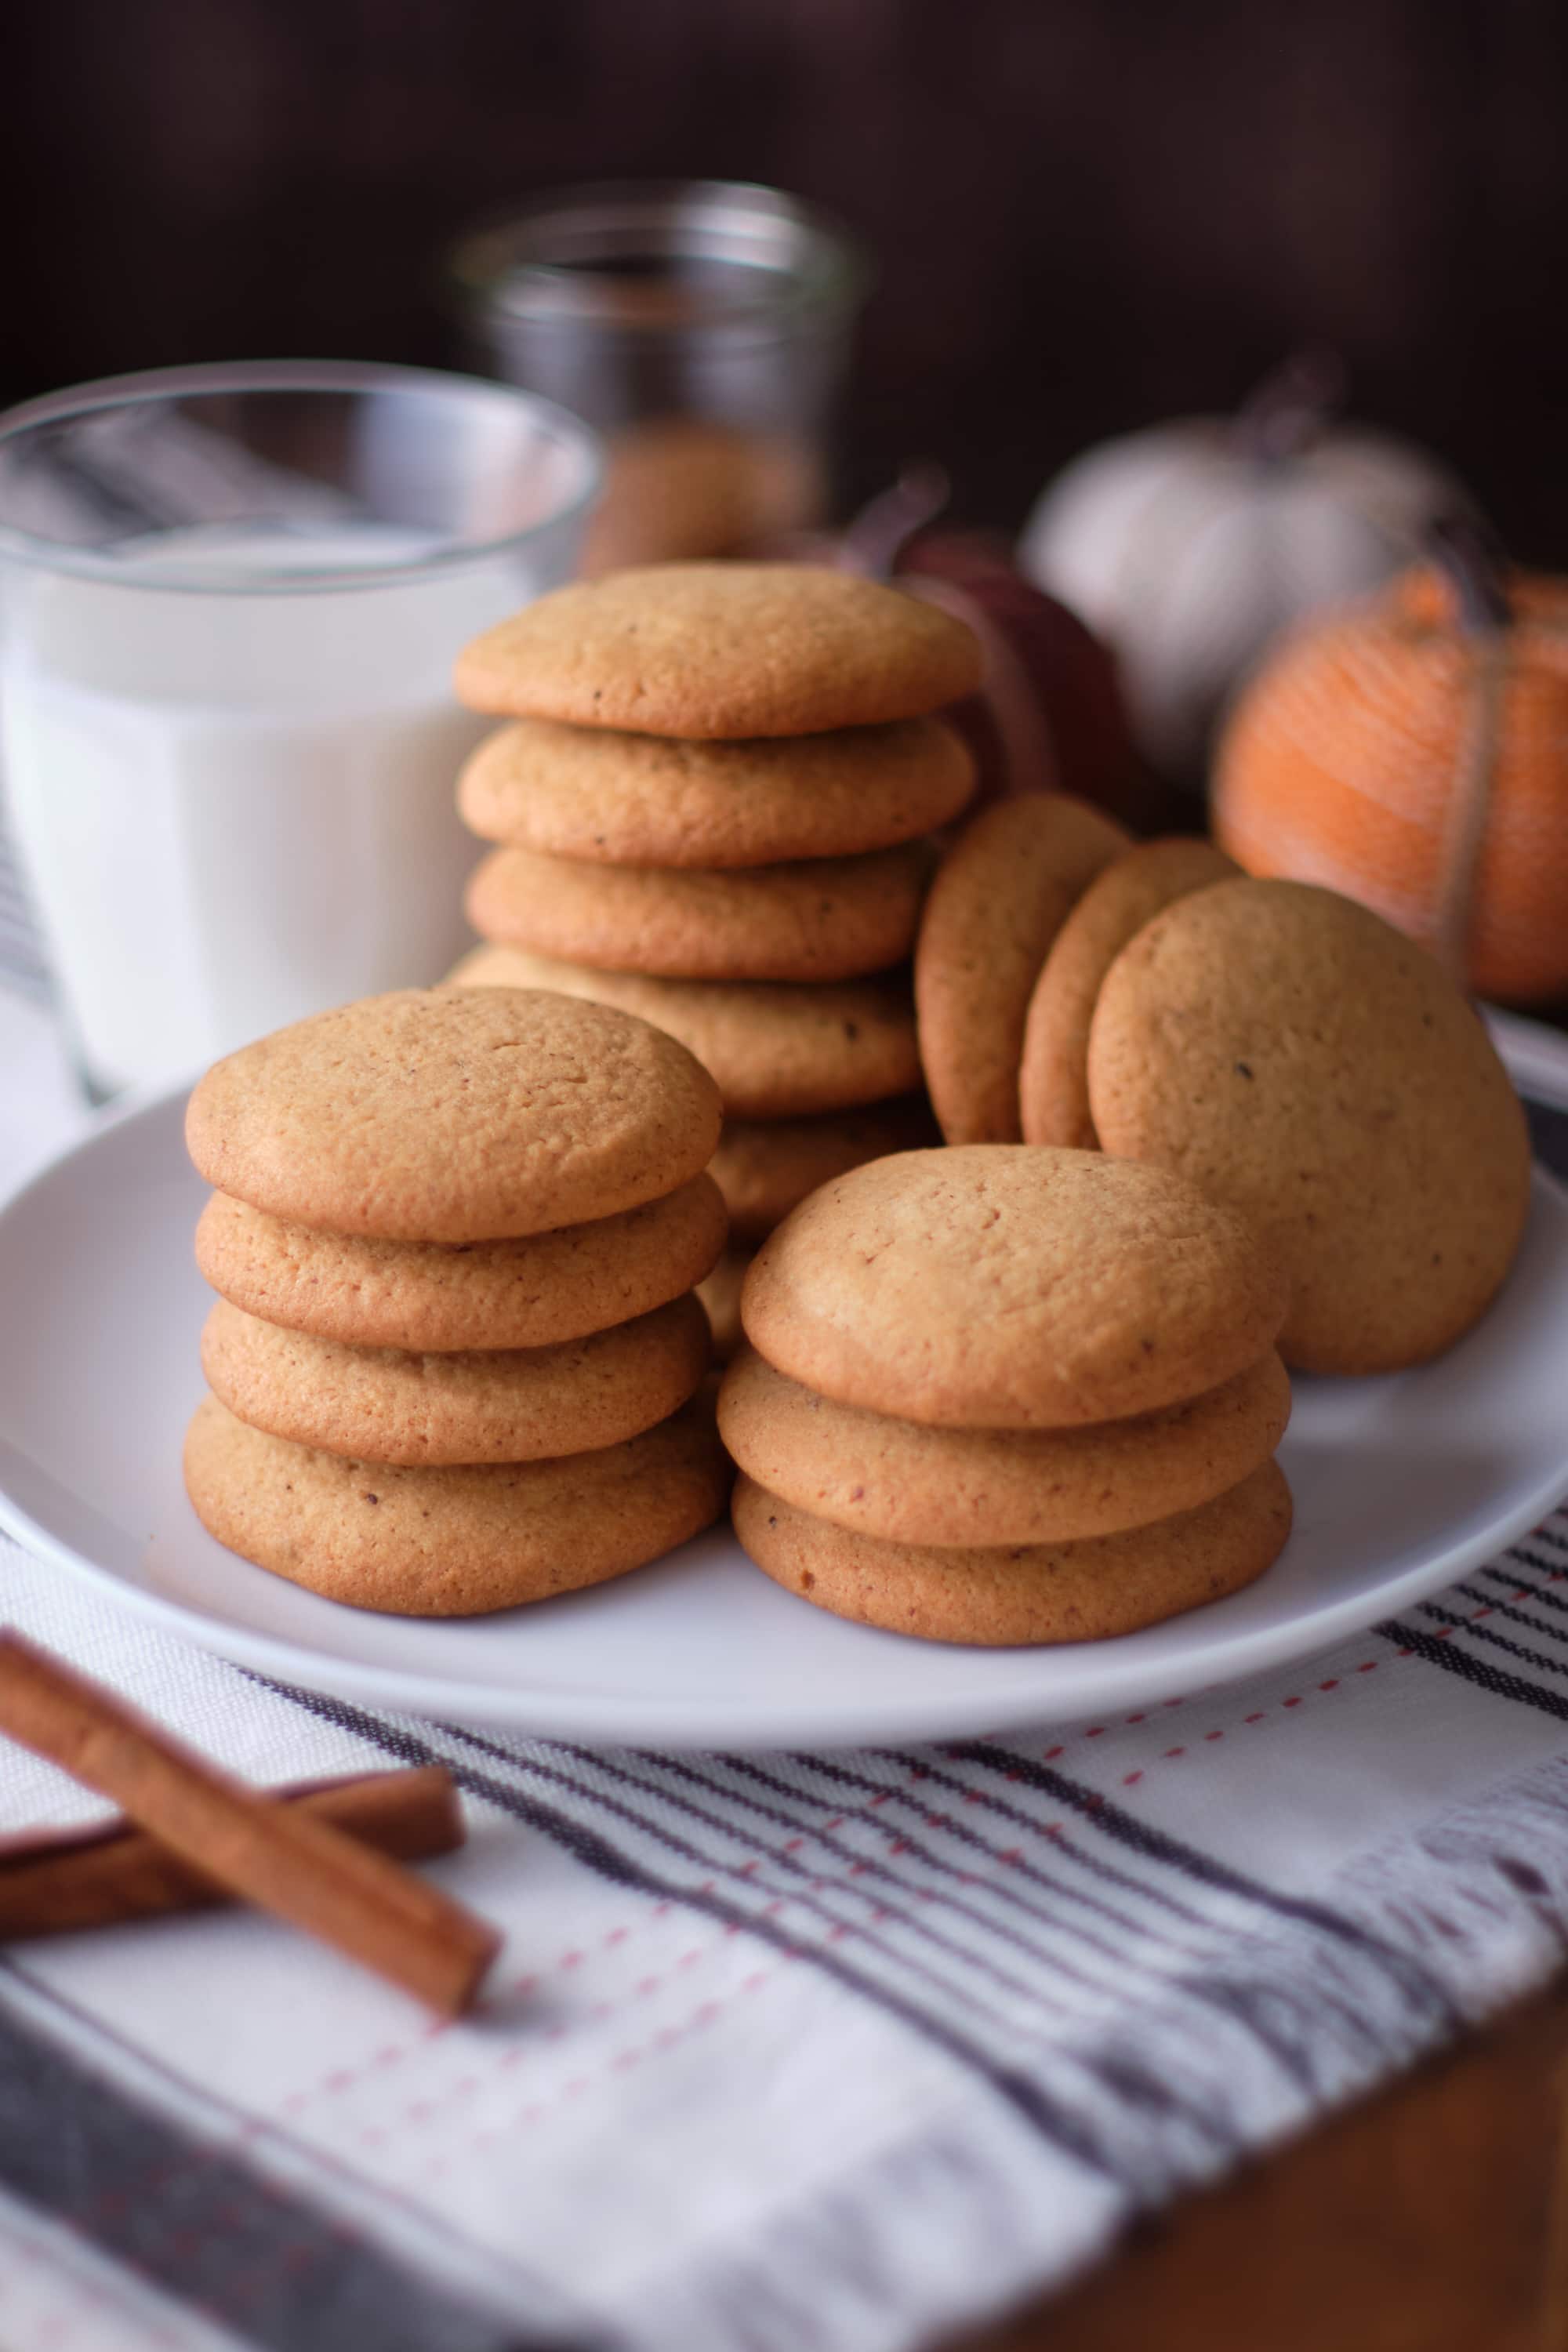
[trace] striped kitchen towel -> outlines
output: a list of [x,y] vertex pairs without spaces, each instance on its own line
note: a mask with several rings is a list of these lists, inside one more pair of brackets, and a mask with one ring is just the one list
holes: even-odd
[[[15,1948],[0,1957],[0,2341],[12,2352],[199,2352],[242,2344],[288,2352],[489,2352],[616,2345],[648,2352],[899,2352],[995,2314],[1089,2263],[1131,2221],[1373,2086],[1560,1969],[1568,1927],[1568,1517],[1554,1516],[1501,1559],[1310,1664],[1223,1691],[1178,1691],[1139,1711],[934,1747],[788,1756],[605,1751],[403,1719],[265,1681],[117,1614],[0,1538],[4,1613],[247,1775],[273,1780],[406,1759],[447,1762],[467,1792],[470,1842],[434,1875],[507,1932],[481,2012],[433,2026],[394,1992],[262,1916],[240,1911]],[[0,1828],[89,1816],[94,1801],[43,1764],[12,1748],[0,1755]],[[1515,1060],[1541,1094],[1542,1150],[1567,1160],[1568,1047],[1520,1029]],[[13,1120],[26,1063],[18,1053],[0,1072]]]

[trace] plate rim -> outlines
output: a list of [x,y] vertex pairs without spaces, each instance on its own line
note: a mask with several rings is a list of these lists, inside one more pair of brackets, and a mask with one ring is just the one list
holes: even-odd
[[[615,1731],[584,1730],[579,1697],[568,1693],[473,1683],[316,1652],[292,1639],[226,1623],[191,1605],[128,1581],[42,1526],[0,1485],[0,1528],[32,1556],[58,1567],[123,1611],[236,1665],[349,1701],[430,1720],[501,1726],[526,1736],[701,1751],[729,1746],[754,1750],[846,1747],[978,1736],[973,1698],[881,1700],[806,1702],[808,1714],[763,1725],[742,1704],[716,1693],[696,1734],[689,1727],[689,1696],[661,1700],[656,1691],[614,1702]],[[1070,1645],[1085,1669],[1068,1717],[1047,1696],[999,1693],[981,1728],[989,1733],[1165,1699],[1177,1677],[1184,1696],[1230,1685],[1319,1653],[1453,1581],[1473,1566],[1505,1550],[1564,1497],[1568,1457],[1562,1470],[1537,1480],[1488,1528],[1433,1554],[1369,1594],[1349,1594],[1279,1623],[1201,1644],[1185,1661],[1129,1659],[1114,1640]],[[0,1199],[0,1222],[123,1127],[166,1118],[189,1091],[182,1086],[121,1101],[95,1115],[83,1133]],[[1517,1015],[1489,1016],[1500,1050],[1541,1100],[1554,1093],[1568,1108],[1568,1039]],[[1555,1214],[1568,1213],[1568,1189],[1539,1163],[1532,1169],[1532,1192],[1551,1198]]]

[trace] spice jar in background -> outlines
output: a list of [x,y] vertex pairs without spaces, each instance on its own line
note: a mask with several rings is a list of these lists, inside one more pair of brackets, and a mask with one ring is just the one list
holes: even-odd
[[482,364],[513,383],[552,398],[599,430],[608,446],[605,492],[584,539],[580,568],[589,574],[642,562],[733,554],[758,541],[819,524],[828,512],[831,424],[869,272],[858,248],[835,226],[788,194],[742,183],[607,184],[559,192],[462,241],[453,268]]

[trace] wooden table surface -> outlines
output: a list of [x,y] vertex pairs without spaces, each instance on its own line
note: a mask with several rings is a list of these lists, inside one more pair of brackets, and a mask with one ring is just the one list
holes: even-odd
[[995,2328],[955,2342],[949,2352],[1568,2352],[1568,1971],[1550,1990],[1284,2150],[1127,2236],[1085,2279]]

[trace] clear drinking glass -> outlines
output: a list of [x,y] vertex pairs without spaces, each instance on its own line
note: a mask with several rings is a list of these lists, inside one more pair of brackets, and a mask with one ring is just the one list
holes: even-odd
[[726,554],[823,520],[826,501],[831,419],[869,273],[859,247],[824,216],[785,194],[741,183],[610,184],[563,190],[463,240],[453,257],[453,272],[482,361],[509,381],[562,402],[606,436],[606,490],[584,542],[582,569],[594,573],[626,562]]
[[391,367],[279,362],[161,371],[66,391],[0,416],[0,720],[9,823],[52,958],[73,1055],[91,1096],[183,1078],[218,1055],[290,1019],[366,992],[437,979],[466,941],[460,890],[478,849],[455,817],[454,774],[485,725],[452,702],[450,667],[464,641],[571,574],[601,471],[595,437],[574,417],[536,397],[477,379]]

